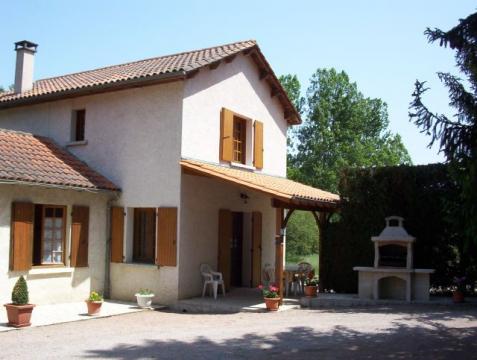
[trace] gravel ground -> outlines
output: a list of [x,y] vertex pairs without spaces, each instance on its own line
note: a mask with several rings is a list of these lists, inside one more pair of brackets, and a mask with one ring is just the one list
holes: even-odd
[[421,359],[477,359],[477,307],[465,306],[419,306],[411,307],[399,306],[377,309],[294,310],[278,313],[244,313],[223,315],[186,314],[152,311],[57,325],[19,330],[0,334],[0,359],[13,359],[100,358],[107,359],[254,359],[268,358],[301,359],[369,358],[390,359],[416,358]]

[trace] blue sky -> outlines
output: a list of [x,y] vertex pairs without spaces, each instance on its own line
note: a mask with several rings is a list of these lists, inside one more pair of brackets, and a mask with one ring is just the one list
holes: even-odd
[[428,44],[423,32],[427,26],[448,29],[457,24],[459,18],[465,17],[476,10],[476,2],[468,0],[422,0],[302,1],[186,1],[176,2],[154,1],[24,1],[4,2],[0,14],[0,84],[6,87],[13,82],[15,56],[12,43],[26,39],[40,44],[35,66],[35,78],[39,79],[74,72],[150,57],[248,39],[256,39],[265,55],[278,75],[288,73],[297,74],[305,88],[311,75],[317,68],[330,67],[346,71],[366,96],[381,98],[389,104],[390,129],[401,134],[414,162],[419,164],[440,161],[444,158],[437,153],[437,148],[427,149],[428,140],[408,119],[408,108],[415,79],[427,80],[432,90],[426,98],[430,108],[449,114],[447,92],[439,83],[435,75],[437,71],[455,71],[453,51]]

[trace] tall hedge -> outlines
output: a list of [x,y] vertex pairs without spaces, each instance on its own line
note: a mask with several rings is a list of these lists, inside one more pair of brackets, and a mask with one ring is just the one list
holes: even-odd
[[402,166],[367,169],[351,169],[342,174],[340,185],[340,193],[344,201],[342,210],[338,218],[328,226],[323,246],[324,260],[324,283],[327,288],[342,292],[357,292],[357,273],[351,269],[355,266],[373,266],[374,248],[370,238],[380,233],[385,225],[384,218],[391,215],[397,215],[405,218],[404,225],[408,232],[417,238],[414,248],[414,267],[436,269],[435,274],[431,275],[431,285],[451,285],[453,276],[464,274],[475,279],[477,250],[463,252],[462,230],[459,226],[458,188],[451,178],[448,167],[442,163],[422,166]]

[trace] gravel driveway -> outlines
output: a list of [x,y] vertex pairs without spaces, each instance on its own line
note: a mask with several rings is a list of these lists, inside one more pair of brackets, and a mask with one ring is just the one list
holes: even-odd
[[414,358],[425,359],[477,359],[477,308],[469,306],[454,307],[448,306],[419,306],[413,307],[398,306],[389,308],[375,309],[294,310],[278,313],[243,313],[226,315],[182,314],[152,311],[57,325],[20,330],[0,334],[0,359],[94,358],[115,359],[256,359],[265,358],[302,359],[369,358],[392,359]]

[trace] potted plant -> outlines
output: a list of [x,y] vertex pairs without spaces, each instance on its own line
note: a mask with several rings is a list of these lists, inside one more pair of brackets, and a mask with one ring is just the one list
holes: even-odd
[[465,286],[465,277],[455,277],[454,279],[455,289],[453,290],[453,294],[452,298],[454,303],[460,303],[464,302]]
[[315,297],[317,296],[318,284],[319,283],[318,279],[314,278],[306,278],[304,282],[304,290],[305,296],[310,297]]
[[135,294],[139,308],[150,308],[152,303],[152,299],[155,295],[154,294],[151,290],[147,289],[140,289],[138,293]]
[[29,303],[29,296],[28,289],[26,281],[23,276],[20,276],[15,285],[13,289],[11,298],[13,303],[3,305],[6,307],[8,320],[8,326],[18,327],[25,327],[31,325],[31,316],[33,309],[35,305]]
[[262,292],[266,306],[267,310],[270,311],[278,311],[281,299],[279,296],[278,291],[279,291],[278,287],[277,287],[272,284],[268,285],[270,286],[265,287],[262,285],[259,286],[259,289],[263,291]]
[[103,303],[103,296],[96,292],[97,291],[92,291],[90,294],[89,298],[85,301],[87,305],[88,311],[88,315],[97,315],[100,313],[101,307]]

